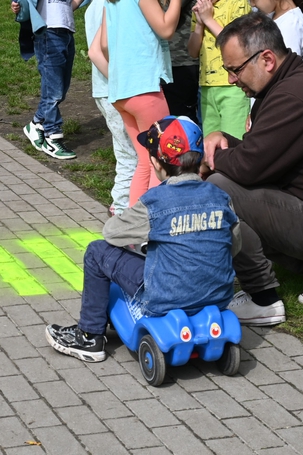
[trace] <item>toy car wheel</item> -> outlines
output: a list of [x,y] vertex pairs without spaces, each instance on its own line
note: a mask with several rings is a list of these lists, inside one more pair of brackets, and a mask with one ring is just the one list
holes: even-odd
[[240,347],[238,344],[234,344],[229,342],[227,342],[224,347],[223,355],[217,361],[217,366],[220,371],[227,376],[231,376],[235,375],[238,371],[240,364]]
[[142,374],[145,379],[149,384],[153,386],[157,386],[161,385],[164,379],[166,372],[166,364],[164,355],[154,340],[151,335],[144,335],[141,340],[138,351],[139,363]]

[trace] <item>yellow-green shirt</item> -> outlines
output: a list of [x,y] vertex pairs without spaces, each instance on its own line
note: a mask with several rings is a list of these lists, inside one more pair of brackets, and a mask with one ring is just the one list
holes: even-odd
[[[215,46],[216,39],[212,33],[205,26],[202,44],[200,51],[200,69],[199,86],[228,86],[228,75],[222,67],[222,59],[220,49]],[[213,18],[223,27],[238,17],[239,17],[250,12],[251,8],[247,0],[218,0],[214,5],[214,13]],[[192,15],[191,31],[195,31],[196,19],[194,12]]]

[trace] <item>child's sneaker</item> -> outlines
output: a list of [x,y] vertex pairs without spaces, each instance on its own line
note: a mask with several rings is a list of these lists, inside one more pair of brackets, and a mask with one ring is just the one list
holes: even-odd
[[76,156],[75,152],[67,148],[63,142],[63,134],[61,133],[56,133],[58,134],[53,134],[48,137],[45,137],[42,146],[42,151],[56,159],[65,160],[76,158]]
[[108,209],[108,213],[109,217],[115,216],[115,208],[113,204],[111,204],[111,205]]
[[32,121],[24,127],[23,130],[24,133],[30,141],[34,148],[39,151],[42,151],[42,145],[44,141],[44,129],[42,124],[40,123],[35,123]]
[[54,324],[46,327],[45,335],[48,342],[54,349],[64,354],[76,357],[87,362],[100,362],[106,359],[105,345],[107,341],[106,337],[103,335],[90,335],[84,332],[76,325],[64,327]]
[[298,301],[301,303],[303,303],[303,293],[298,296]]

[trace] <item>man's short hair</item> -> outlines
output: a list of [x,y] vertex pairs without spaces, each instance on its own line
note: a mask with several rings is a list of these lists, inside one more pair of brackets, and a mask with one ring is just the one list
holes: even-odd
[[237,18],[224,27],[220,34],[217,36],[216,45],[222,49],[233,36],[237,37],[241,46],[244,50],[246,55],[251,55],[262,49],[269,49],[279,57],[283,57],[288,53],[280,30],[275,21],[261,12],[251,12],[238,18]]

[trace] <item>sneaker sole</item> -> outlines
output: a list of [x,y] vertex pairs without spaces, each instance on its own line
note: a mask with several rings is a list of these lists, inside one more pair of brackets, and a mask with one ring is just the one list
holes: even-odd
[[239,321],[241,325],[252,326],[267,326],[276,325],[282,323],[286,321],[286,319],[285,315],[281,315],[281,316],[268,317],[252,319],[240,319],[239,317]]
[[46,339],[51,346],[57,351],[66,355],[69,355],[77,358],[83,361],[88,362],[94,363],[95,362],[100,362],[106,360],[106,353],[105,351],[93,353],[90,352],[80,351],[76,349],[70,348],[63,346],[55,341],[46,328],[45,333]]
[[39,151],[42,151],[42,146],[40,147],[35,144],[30,137],[29,133],[26,128],[26,125],[23,129],[24,134],[25,134],[31,143],[34,148]]
[[66,160],[78,158],[76,154],[69,156],[59,156],[52,152],[42,147],[41,150],[42,151],[52,157],[56,159],[62,160]]

